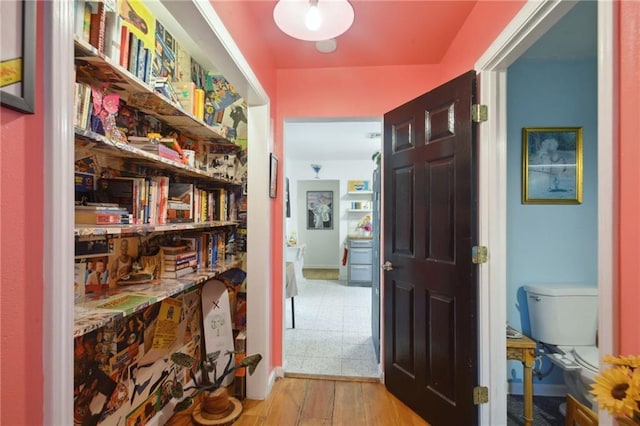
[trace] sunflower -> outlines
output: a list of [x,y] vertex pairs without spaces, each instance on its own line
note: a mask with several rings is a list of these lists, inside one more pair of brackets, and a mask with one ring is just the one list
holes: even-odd
[[630,417],[633,417],[633,412],[638,409],[637,401],[633,398],[638,396],[638,386],[640,386],[640,375],[633,374],[629,368],[623,367],[616,367],[605,370],[596,378],[596,382],[590,386],[592,387],[591,393],[595,395],[594,401],[597,401],[602,409],[606,409],[611,415],[620,414]]
[[603,358],[603,362],[613,365],[625,366],[629,367],[633,369],[640,367],[640,356],[633,355],[625,356],[620,355],[616,356],[608,355]]

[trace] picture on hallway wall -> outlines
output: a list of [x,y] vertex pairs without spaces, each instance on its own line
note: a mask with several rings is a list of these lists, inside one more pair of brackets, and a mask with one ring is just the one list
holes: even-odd
[[582,127],[560,127],[558,128],[523,128],[522,137],[522,204],[582,204],[583,168],[583,150]]
[[307,229],[310,230],[316,229],[321,230],[333,229],[333,191],[307,191],[306,195],[307,211]]

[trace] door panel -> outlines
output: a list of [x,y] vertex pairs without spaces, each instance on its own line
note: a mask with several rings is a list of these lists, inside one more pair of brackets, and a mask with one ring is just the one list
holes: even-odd
[[471,261],[471,248],[477,239],[476,161],[473,126],[470,114],[475,92],[475,73],[471,71],[391,111],[384,116],[384,227],[385,261],[391,262],[393,269],[384,272],[385,382],[390,391],[433,425],[472,425],[477,423],[478,411],[473,402],[473,388],[477,383],[477,288],[476,269]]
[[389,195],[393,197],[394,215],[396,219],[394,222],[393,243],[393,252],[397,254],[403,254],[409,256],[413,254],[413,214],[412,216],[414,194],[413,193],[413,170],[410,166],[406,168],[398,169],[393,172],[393,192]]

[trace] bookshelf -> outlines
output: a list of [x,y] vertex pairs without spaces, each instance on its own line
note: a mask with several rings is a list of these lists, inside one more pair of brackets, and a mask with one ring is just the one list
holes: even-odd
[[[167,361],[171,353],[180,351],[202,360],[205,332],[201,324],[200,291],[203,284],[234,268],[246,268],[243,253],[246,243],[239,250],[234,241],[238,228],[242,226],[242,239],[246,238],[247,139],[224,119],[225,107],[216,111],[215,123],[158,92],[153,79],[124,67],[113,53],[109,54],[76,35],[74,39],[76,90],[90,106],[77,101],[74,131],[76,176],[82,174],[83,194],[82,205],[99,209],[115,208],[113,200],[98,199],[99,184],[109,179],[135,179],[131,193],[133,211],[126,211],[120,224],[76,223],[73,230],[76,247],[74,263],[74,395],[88,392],[92,382],[97,381],[101,390],[83,407],[74,402],[74,413],[82,413],[90,406],[95,412],[97,400],[104,398],[111,403],[103,406],[100,416],[104,423],[128,423],[142,413],[145,422],[165,423],[170,415],[173,402],[170,396],[162,393],[164,379],[179,380],[187,384],[191,377]],[[161,278],[157,272],[166,265],[162,250],[154,250],[177,240],[193,239],[198,255],[198,269],[177,278]],[[193,186],[188,195],[189,215],[174,217],[153,210],[164,200],[171,210],[171,200],[153,186],[153,178],[164,178],[169,184]],[[159,138],[147,136],[161,141],[170,136],[178,146],[193,152],[195,160],[187,162],[180,149],[175,150],[177,159],[171,159],[134,144],[130,136],[143,137],[157,131],[161,134]],[[118,120],[124,109],[129,113],[133,110],[143,125],[153,127],[153,131],[123,128]],[[234,171],[225,173],[212,166],[211,157],[223,156],[232,158]],[[113,405],[112,391],[118,386],[127,388],[128,398]],[[134,0],[123,0],[139,13],[146,4],[151,10],[159,7],[157,2],[144,3]],[[135,372],[154,382],[153,387],[139,389]],[[138,270],[128,265],[137,266],[152,277],[145,281],[129,280],[128,276],[137,276]],[[97,287],[88,287],[87,275],[100,271]],[[77,251],[93,243],[101,245],[98,252]],[[153,20],[168,16],[147,11],[141,15]],[[204,61],[201,51],[197,59],[202,66],[212,65],[207,55]],[[76,3],[109,4],[118,10],[118,1]],[[107,96],[117,100],[117,108],[106,104]],[[128,275],[119,276],[122,264],[129,268]],[[92,114],[91,108],[106,111],[104,115]],[[163,310],[166,302],[179,312]],[[141,406],[154,408],[153,413],[140,411]],[[164,26],[163,34],[168,34],[173,22]],[[225,78],[215,69],[216,82]],[[108,38],[102,41],[107,47],[112,44]],[[185,4],[185,10],[195,5]]]

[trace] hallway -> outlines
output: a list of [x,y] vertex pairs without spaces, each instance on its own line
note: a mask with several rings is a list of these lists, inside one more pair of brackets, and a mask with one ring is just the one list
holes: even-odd
[[291,299],[285,300],[284,365],[285,374],[305,374],[352,377],[373,378],[380,378],[379,368],[374,352],[371,335],[371,287],[350,287],[339,281],[311,280],[301,280],[297,283],[298,295],[294,298],[295,312],[295,329],[292,328]]

